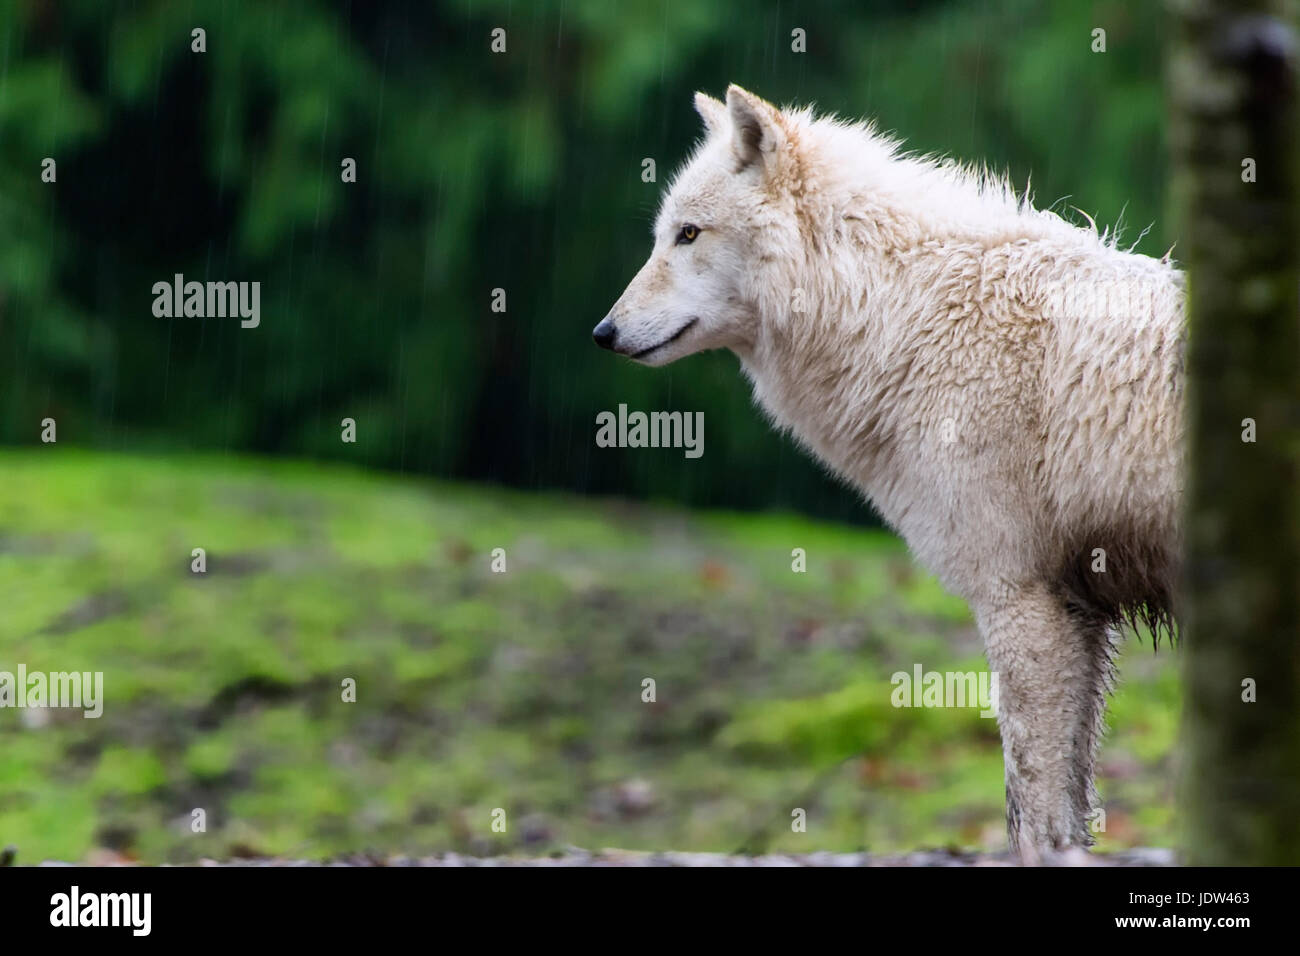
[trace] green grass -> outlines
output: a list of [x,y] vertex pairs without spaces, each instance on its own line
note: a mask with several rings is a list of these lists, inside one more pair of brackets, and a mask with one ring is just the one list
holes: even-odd
[[[1001,757],[994,723],[969,710],[893,708],[889,678],[897,670],[983,670],[978,640],[962,602],[945,594],[890,535],[776,515],[697,514],[631,504],[417,481],[327,466],[232,458],[123,457],[54,448],[0,453],[0,592],[8,597],[0,626],[0,670],[104,672],[104,716],[85,720],[78,711],[0,709],[0,843],[16,844],[20,860],[81,859],[105,848],[153,863],[257,853],[322,857],[353,850],[544,853],[561,845],[679,850],[898,850],[944,844],[997,847],[1002,841]],[[1173,841],[1170,761],[1180,700],[1171,654],[1153,656],[1147,641],[1130,643],[1101,766],[1108,825],[1100,849]],[[206,549],[207,573],[191,574],[191,550]],[[791,572],[791,549],[806,549],[807,573]],[[505,548],[507,572],[491,573],[492,549]],[[791,811],[807,811],[807,833],[791,832]],[[507,832],[492,832],[493,809],[506,810]],[[356,703],[342,701],[341,683],[356,680]],[[656,702],[642,702],[643,679],[656,681]],[[191,832],[194,809],[205,811],[207,832]]]

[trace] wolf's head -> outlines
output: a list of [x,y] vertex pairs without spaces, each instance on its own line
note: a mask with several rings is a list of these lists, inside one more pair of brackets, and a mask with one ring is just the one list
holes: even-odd
[[759,231],[780,228],[793,222],[780,199],[779,179],[789,137],[785,119],[776,107],[732,84],[727,91],[726,104],[697,92],[694,105],[705,125],[707,135],[685,167],[679,172],[662,204],[654,226],[654,247],[649,259],[592,334],[597,344],[647,365],[659,366],[708,348],[744,349],[754,343],[759,315],[746,280],[762,250]]

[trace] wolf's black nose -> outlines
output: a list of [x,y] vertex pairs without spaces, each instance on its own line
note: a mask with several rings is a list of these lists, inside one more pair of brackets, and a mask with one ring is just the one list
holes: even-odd
[[616,333],[615,325],[607,318],[601,321],[594,329],[592,335],[595,342],[598,346],[608,349],[612,348]]

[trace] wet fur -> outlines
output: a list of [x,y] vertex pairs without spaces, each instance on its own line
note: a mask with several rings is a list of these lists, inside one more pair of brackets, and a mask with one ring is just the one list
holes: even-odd
[[[1000,683],[1009,840],[1027,862],[1047,862],[1092,843],[1085,818],[1096,805],[1093,772],[1119,626],[1144,625],[1156,637],[1176,631],[1181,480],[1184,325],[1182,276],[1171,263],[1119,249],[1115,236],[1068,222],[984,172],[907,153],[868,126],[774,106],[734,86],[724,102],[696,96],[707,135],[674,181],[659,213],[652,256],[607,317],[618,352],[641,355],[644,364],[661,365],[705,348],[729,348],[737,354],[759,405],[774,423],[870,500],[923,564],[970,604]],[[688,247],[673,241],[684,222],[701,226],[701,238]],[[1093,570],[1097,548],[1105,551],[1105,573]],[[1137,296],[1112,299],[1114,289],[1137,289]]]

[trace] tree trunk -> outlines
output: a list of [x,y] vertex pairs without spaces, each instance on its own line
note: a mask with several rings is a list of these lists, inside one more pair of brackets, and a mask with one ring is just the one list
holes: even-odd
[[1296,0],[1173,0],[1174,34],[1169,59],[1175,199],[1180,216],[1179,249],[1189,275],[1187,559],[1185,577],[1185,678],[1184,859],[1191,864],[1300,864],[1300,156],[1298,148]]

